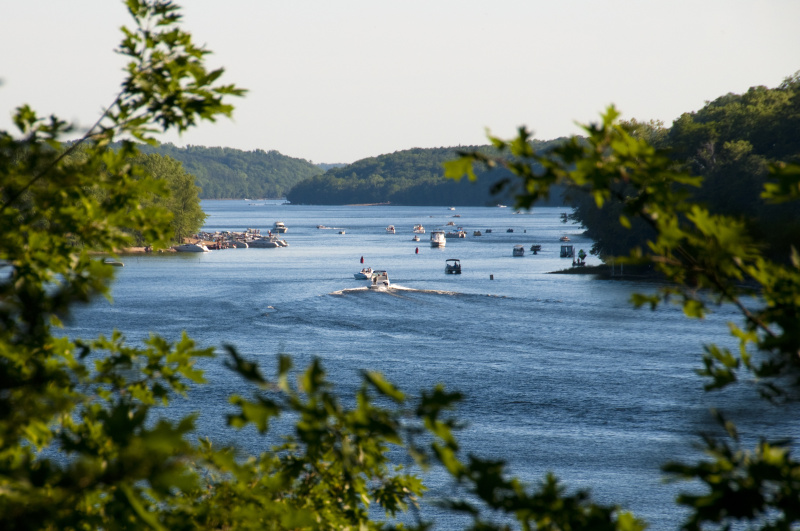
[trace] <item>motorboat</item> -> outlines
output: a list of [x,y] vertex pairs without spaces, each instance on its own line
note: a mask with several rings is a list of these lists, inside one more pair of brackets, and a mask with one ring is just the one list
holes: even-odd
[[560,256],[562,258],[574,258],[574,249],[573,245],[561,245]]
[[533,244],[532,246],[531,244],[530,250],[533,254],[537,254],[541,249],[541,245],[539,244]]
[[449,226],[455,226],[455,222],[451,221],[448,221],[446,225]]
[[482,234],[480,230],[477,230],[473,231],[473,237],[482,236]]
[[445,231],[431,231],[430,241],[431,247],[444,247],[446,244]]
[[359,272],[354,274],[354,278],[357,280],[370,280],[373,275],[373,271],[371,267],[365,267]]
[[371,279],[370,289],[385,289],[389,287],[390,283],[387,272],[383,270],[374,270]]
[[340,229],[339,234],[343,235],[347,233],[346,232],[345,230],[341,230]]
[[208,248],[204,245],[200,243],[188,243],[176,246],[173,248],[178,252],[210,252]]
[[276,248],[282,246],[277,239],[273,238],[260,238],[248,242],[248,246],[251,248]]
[[514,231],[514,229],[513,228],[509,228],[505,231],[508,233],[513,233]]
[[492,233],[492,229],[487,229],[486,228],[485,233],[489,234],[487,233]]
[[565,242],[569,242],[570,240],[571,239],[567,236],[562,236],[560,239],[560,241]]
[[420,240],[419,236],[415,234],[412,239],[412,241],[414,241],[419,242]]
[[446,259],[445,274],[461,274],[461,265],[459,259]]
[[425,229],[424,228],[421,224],[418,224],[414,226],[413,231],[414,233],[419,234],[423,234],[425,233]]
[[386,232],[391,234],[395,234],[396,232],[394,225],[390,225],[386,228]]
[[520,245],[515,245],[512,252],[512,256],[517,257],[523,257],[525,252],[524,246]]
[[105,258],[103,261],[104,264],[117,267],[123,267],[124,263],[113,258]]
[[282,221],[276,221],[273,226],[272,232],[279,233],[279,234],[286,233],[288,229]]
[[466,238],[466,232],[462,230],[458,230],[456,231],[450,231],[445,234],[446,238]]
[[247,248],[249,247],[247,243],[243,241],[236,240],[231,243],[231,247],[236,248]]

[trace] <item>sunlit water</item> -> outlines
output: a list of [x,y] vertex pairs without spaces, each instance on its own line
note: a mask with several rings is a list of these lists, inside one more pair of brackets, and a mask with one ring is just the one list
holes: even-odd
[[[720,308],[707,321],[688,321],[677,307],[635,311],[628,302],[631,292],[654,290],[653,283],[630,280],[601,280],[588,275],[553,275],[547,273],[569,267],[572,260],[559,258],[560,236],[568,235],[578,250],[592,247],[577,226],[560,223],[560,208],[538,208],[531,214],[514,214],[511,209],[472,207],[344,207],[286,206],[264,201],[203,201],[207,230],[269,229],[278,220],[286,222],[289,247],[273,249],[234,249],[201,254],[162,254],[125,256],[113,288],[114,302],[99,301],[76,311],[67,332],[84,338],[120,328],[131,341],[145,338],[152,332],[177,340],[184,329],[203,346],[235,345],[244,356],[261,361],[266,374],[274,374],[276,353],[290,353],[299,368],[318,356],[342,395],[352,394],[360,383],[360,369],[377,369],[410,394],[440,382],[467,395],[458,412],[469,425],[459,436],[465,451],[508,460],[511,471],[532,485],[552,470],[571,488],[590,488],[596,501],[619,504],[649,521],[652,529],[677,529],[683,515],[672,502],[681,486],[665,485],[659,467],[667,460],[696,457],[692,447],[698,431],[710,429],[708,407],[717,406],[732,412],[746,435],[799,436],[798,428],[787,417],[755,403],[751,392],[702,393],[702,381],[692,372],[699,368],[703,342],[711,340],[733,347],[724,322],[737,318],[732,309]],[[199,433],[256,453],[269,445],[252,431],[232,432],[223,427],[229,394],[248,390],[222,363],[222,357],[202,362],[209,382],[201,394],[176,403],[180,414],[200,410]],[[365,265],[388,271],[394,290],[369,290],[352,276]],[[451,221],[468,231],[467,239],[449,239],[445,249],[432,249],[428,242],[430,231]],[[435,496],[452,493],[451,484],[436,470],[425,478]],[[422,517],[437,519],[439,530],[457,526],[462,522],[426,505]],[[446,258],[461,259],[462,275],[444,275]],[[412,242],[412,227],[419,222],[428,232]],[[526,245],[526,257],[511,257],[514,244]],[[527,251],[533,242],[543,246],[538,256]],[[390,223],[398,228],[395,235],[385,233]]]

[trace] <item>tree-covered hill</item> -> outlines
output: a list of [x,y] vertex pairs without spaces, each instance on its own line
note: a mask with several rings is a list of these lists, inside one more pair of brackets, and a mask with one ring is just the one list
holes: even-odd
[[[513,196],[518,191],[508,186],[503,187],[499,194],[490,193],[498,184],[512,176],[507,170],[477,171],[477,181],[471,182],[465,179],[457,182],[444,177],[443,163],[458,158],[457,151],[491,151],[489,146],[467,146],[465,147],[415,148],[363,159],[345,166],[332,168],[323,174],[314,176],[295,185],[287,195],[287,199],[293,203],[310,204],[334,204],[389,203],[401,205],[437,205],[480,206],[502,202],[513,203]],[[536,149],[546,149],[559,140],[547,142],[536,142]],[[549,204],[562,204],[560,194],[556,193],[549,198]]]
[[237,198],[282,198],[298,182],[323,172],[321,168],[303,159],[289,157],[273,150],[269,151],[259,150],[247,151],[231,148],[194,146],[178,147],[169,142],[155,147],[144,145],[139,149],[146,154],[154,153],[168,156],[181,162],[186,170],[196,177],[196,184],[202,189],[200,197],[204,199]]
[[[771,165],[800,161],[800,75],[796,74],[775,88],[753,87],[743,94],[730,93],[709,102],[699,111],[683,114],[669,127],[632,121],[625,124],[633,135],[667,150],[677,169],[703,178],[702,187],[692,190],[692,198],[708,207],[712,213],[736,217],[746,224],[753,239],[770,249],[769,254],[774,257],[788,257],[791,244],[797,245],[800,237],[800,212],[794,204],[770,204],[760,199],[764,184],[770,181],[769,169]],[[574,190],[571,195],[576,210],[573,219],[587,227],[587,233],[596,243],[594,251],[602,255],[626,255],[631,248],[642,245],[653,234],[644,224],[633,220],[633,230],[622,229],[616,222],[625,207],[624,202],[612,201],[599,210],[591,197]],[[630,198],[630,189],[619,189],[621,194]]]

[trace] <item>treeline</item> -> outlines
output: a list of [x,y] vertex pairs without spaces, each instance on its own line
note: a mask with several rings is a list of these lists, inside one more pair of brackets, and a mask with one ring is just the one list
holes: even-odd
[[[332,168],[321,175],[314,176],[295,185],[287,195],[289,201],[296,204],[334,204],[389,203],[400,205],[430,205],[481,206],[500,202],[513,204],[517,179],[512,181],[510,172],[499,168],[489,171],[477,169],[477,180],[473,182],[466,180],[456,181],[445,178],[442,164],[446,161],[457,159],[457,151],[491,151],[490,146],[466,146],[455,148],[415,148],[360,160],[345,166]],[[541,204],[562,204],[560,194],[556,193]],[[535,149],[546,149],[560,140],[538,142]]]
[[157,154],[170,157],[182,163],[187,172],[195,176],[195,183],[201,188],[200,199],[284,198],[294,185],[303,180],[322,173],[322,169],[303,159],[289,157],[273,150],[267,151],[259,149],[248,151],[231,148],[194,146],[178,147],[170,143],[165,143],[154,147],[147,145],[140,146],[140,151],[147,154]]
[[[655,122],[645,123],[633,121],[622,124],[635,136],[641,136],[657,147],[667,149],[677,169],[703,177],[703,187],[689,190],[693,199],[706,205],[712,213],[734,216],[746,224],[752,237],[767,248],[773,258],[788,256],[790,244],[800,242],[800,212],[794,204],[767,204],[760,198],[771,164],[800,161],[800,77],[797,73],[776,88],[753,87],[743,94],[728,94],[709,102],[697,112],[683,113],[669,128]],[[649,226],[635,219],[631,230],[620,227],[617,221],[632,197],[627,189],[617,189],[618,194],[626,199],[613,201],[598,209],[592,198],[578,190],[568,192],[569,202],[576,208],[571,219],[587,227],[587,234],[596,242],[593,252],[601,255],[614,256],[627,255],[632,248],[642,245],[652,235]]]

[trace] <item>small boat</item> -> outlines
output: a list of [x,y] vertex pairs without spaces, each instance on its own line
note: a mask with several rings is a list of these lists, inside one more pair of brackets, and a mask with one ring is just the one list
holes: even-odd
[[455,207],[449,207],[449,210],[453,211],[456,210]]
[[104,264],[117,267],[123,267],[124,263],[113,258],[105,258],[103,261]]
[[461,274],[461,265],[459,259],[446,259],[445,274]]
[[418,224],[414,226],[413,231],[414,233],[419,234],[423,234],[425,233],[425,229],[424,228],[421,224]]
[[248,246],[251,248],[276,248],[282,246],[277,239],[271,238],[260,238],[248,242]]
[[367,267],[362,269],[359,273],[354,274],[354,278],[357,280],[369,280],[371,279],[373,275],[373,271],[371,267]]
[[444,247],[446,244],[446,240],[444,231],[431,231],[430,241],[431,247]]
[[451,231],[446,233],[446,238],[466,238],[466,232],[462,230],[457,230],[459,231]]
[[505,205],[499,204],[495,205],[499,208],[507,208],[507,206]]
[[343,234],[346,234],[345,230],[341,230],[340,229],[339,234],[345,235]]
[[420,240],[419,236],[415,234],[412,239],[412,241],[419,242]]
[[391,234],[395,234],[396,232],[394,225],[390,225],[386,228],[386,232]]
[[574,258],[574,249],[572,245],[561,245],[560,256],[562,258],[570,258],[570,257]]
[[382,270],[374,270],[371,279],[370,289],[384,289],[389,288],[390,284],[387,271]]
[[534,253],[532,254],[537,254],[541,249],[541,245],[537,244],[533,244],[532,246],[531,244],[530,251]]
[[449,226],[455,226],[455,222],[451,221],[448,221],[446,225]]
[[567,236],[562,236],[560,239],[560,241],[565,242],[569,242],[570,240],[571,239]]
[[232,242],[231,243],[231,247],[236,248],[247,248],[249,247],[247,243],[243,241],[236,240]]
[[491,233],[492,233],[492,229],[486,229],[484,232],[488,234]]
[[482,235],[481,231],[477,230],[473,231],[473,237],[479,236],[483,236]]
[[515,245],[512,252],[512,256],[517,257],[523,257],[524,255],[525,250],[523,246],[521,245]]
[[176,246],[175,245],[174,249],[179,252],[210,252],[208,248],[204,245],[199,243],[188,243]]
[[273,232],[278,233],[286,233],[288,229],[282,221],[276,221],[273,226]]
[[506,232],[508,233],[512,233],[514,232],[513,228],[508,228]]

